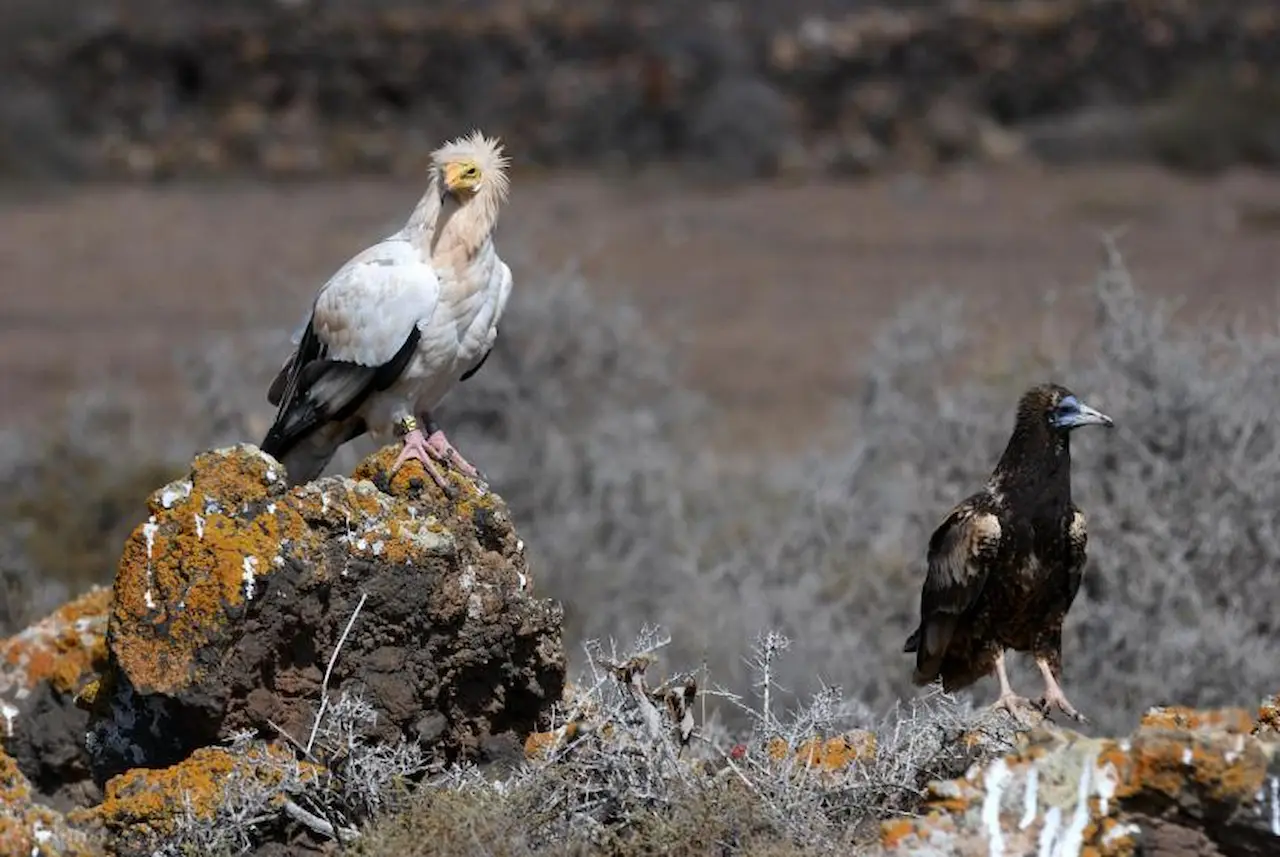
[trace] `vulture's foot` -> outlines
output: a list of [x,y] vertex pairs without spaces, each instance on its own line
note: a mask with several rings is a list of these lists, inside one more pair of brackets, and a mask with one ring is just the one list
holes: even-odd
[[990,706],[992,711],[1005,711],[1016,721],[1020,724],[1026,723],[1022,715],[1037,709],[1036,703],[1027,698],[1009,691],[1001,694],[998,699]]
[[1036,702],[1036,707],[1047,717],[1055,709],[1061,712],[1072,720],[1082,724],[1089,724],[1089,719],[1076,710],[1059,687],[1055,685],[1047,688],[1044,696]]
[[1077,722],[1083,724],[1088,724],[1088,719],[1074,708],[1065,695],[1059,683],[1054,670],[1050,665],[1048,657],[1042,655],[1037,657],[1036,661],[1045,683],[1045,693],[1036,705],[1044,715],[1048,717],[1052,710],[1056,709]]
[[474,479],[484,479],[478,469],[468,462],[448,440],[442,429],[435,427],[431,434],[426,438],[426,445],[438,460],[447,462],[455,467],[461,472]]
[[453,499],[457,490],[446,480],[433,459],[433,451],[420,429],[415,427],[403,436],[403,448],[391,468],[388,477],[392,477],[405,463],[412,459],[420,462],[428,475],[448,498]]

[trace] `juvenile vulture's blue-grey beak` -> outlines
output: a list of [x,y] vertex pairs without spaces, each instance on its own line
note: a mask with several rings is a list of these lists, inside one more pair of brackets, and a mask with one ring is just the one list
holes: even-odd
[[1065,429],[1072,429],[1088,425],[1100,425],[1110,427],[1114,425],[1113,420],[1107,415],[1081,402],[1074,396],[1067,396],[1056,406],[1052,419],[1054,427]]

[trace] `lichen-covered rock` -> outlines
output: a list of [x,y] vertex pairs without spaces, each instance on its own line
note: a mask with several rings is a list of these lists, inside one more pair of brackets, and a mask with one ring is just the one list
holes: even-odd
[[88,714],[76,706],[76,696],[106,662],[105,634],[111,590],[98,587],[72,601],[20,633],[0,643],[0,745],[14,759],[42,797],[58,808],[87,805],[98,798],[98,790],[90,777],[88,758],[82,746]]
[[109,664],[94,697],[88,744],[97,777],[104,779],[130,768],[172,766],[194,751],[246,730],[305,738],[314,723],[328,667],[341,640],[327,688],[330,695],[357,694],[373,705],[379,716],[373,740],[417,739],[442,758],[473,757],[486,737],[512,731],[522,739],[562,693],[565,666],[559,608],[531,596],[523,549],[502,499],[455,473],[456,499],[448,500],[412,462],[388,482],[385,472],[396,452],[390,446],[364,461],[354,478],[330,477],[287,491],[280,464],[249,444],[198,455],[188,475],[150,497],[150,516],[126,543],[115,582],[108,636]]
[[54,810],[34,802],[33,790],[13,759],[0,750],[0,855],[19,857],[87,857],[106,853],[99,842],[84,831],[71,826],[63,816]]
[[1254,734],[1264,733],[1280,735],[1280,693],[1262,702],[1259,709],[1257,719],[1253,729]]
[[234,748],[213,747],[199,749],[179,764],[163,769],[136,769],[112,778],[106,785],[104,801],[88,810],[76,810],[68,816],[76,825],[102,832],[113,856],[124,857],[151,855],[160,845],[173,844],[179,837],[192,838],[220,823],[231,811],[260,819],[259,826],[274,818],[279,823],[280,810],[289,796],[322,776],[316,765],[297,761],[292,748],[257,743],[251,746]]
[[1252,735],[1253,717],[1241,709],[1199,711],[1181,708],[1159,708],[1150,710],[1133,736],[1122,740],[1090,738],[1054,727],[1035,730],[1014,753],[972,768],[963,779],[931,783],[922,817],[885,822],[880,830],[883,853],[897,855],[965,855],[1126,857],[1130,855],[1218,854],[1227,857],[1260,857],[1280,851],[1280,737]]

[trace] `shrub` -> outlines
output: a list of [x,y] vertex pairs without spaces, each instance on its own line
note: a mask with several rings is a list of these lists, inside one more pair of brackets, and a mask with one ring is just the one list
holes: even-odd
[[[546,739],[531,761],[504,775],[473,768],[454,768],[426,783],[407,810],[368,829],[356,850],[367,857],[403,853],[416,841],[448,842],[450,854],[692,854],[797,855],[848,852],[875,839],[875,820],[916,807],[928,779],[958,776],[973,760],[1010,748],[1014,731],[1008,719],[973,714],[950,698],[939,696],[897,708],[885,718],[875,718],[858,703],[845,700],[839,688],[828,687],[785,713],[774,676],[790,641],[774,632],[758,638],[751,667],[755,691],[749,698],[697,687],[695,674],[677,673],[660,682],[650,679],[660,652],[671,640],[655,628],[645,628],[635,643],[623,652],[588,642],[585,672],[541,739]],[[737,735],[695,713],[709,693],[729,701],[746,713],[749,727]],[[839,757],[821,755],[822,740],[847,736]],[[958,740],[982,729],[990,730],[982,741]]]

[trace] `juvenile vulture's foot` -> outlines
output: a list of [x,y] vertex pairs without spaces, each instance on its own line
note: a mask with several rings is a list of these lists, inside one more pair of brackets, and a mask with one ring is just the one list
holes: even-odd
[[478,469],[468,462],[448,440],[442,429],[432,426],[433,430],[426,440],[426,445],[438,460],[449,463],[468,476],[474,479],[484,479]]
[[1035,709],[1035,704],[1025,697],[1015,694],[1010,685],[1005,664],[1003,650],[996,656],[994,664],[1000,686],[1000,694],[997,700],[991,707],[992,711],[1005,710],[1018,724],[1026,724],[1021,715]]
[[412,459],[419,461],[428,475],[448,498],[452,499],[456,494],[456,489],[446,480],[433,459],[433,452],[421,430],[415,427],[402,436],[403,448],[390,469],[388,477],[393,477],[406,462]]
[[1047,661],[1043,657],[1035,659],[1045,681],[1045,692],[1043,697],[1038,701],[1037,706],[1047,717],[1053,709],[1057,709],[1070,718],[1081,724],[1086,724],[1090,721],[1083,715],[1077,711],[1067,698]]
[[1060,711],[1065,715],[1078,723],[1085,724],[1090,722],[1087,717],[1076,710],[1059,687],[1055,685],[1046,689],[1045,695],[1037,701],[1036,706],[1045,716],[1049,716],[1054,709]]
[[990,707],[993,712],[1002,710],[1006,712],[1016,721],[1020,724],[1025,723],[1023,715],[1037,709],[1036,704],[1026,697],[1011,692],[1002,693],[999,697]]

